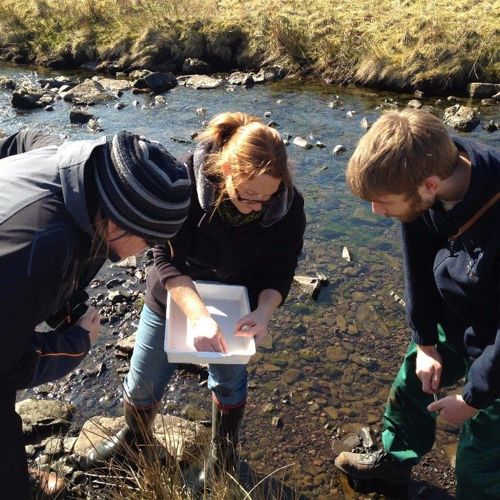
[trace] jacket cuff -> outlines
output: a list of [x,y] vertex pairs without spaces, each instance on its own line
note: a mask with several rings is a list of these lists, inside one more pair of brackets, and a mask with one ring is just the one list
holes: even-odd
[[438,341],[438,336],[437,331],[432,333],[428,332],[423,333],[419,333],[413,330],[412,333],[412,339],[415,343],[419,345],[426,346],[436,345]]
[[478,410],[483,409],[489,406],[493,403],[493,399],[486,394],[482,393],[476,389],[474,387],[469,381],[464,387],[462,397],[465,402],[470,406]]

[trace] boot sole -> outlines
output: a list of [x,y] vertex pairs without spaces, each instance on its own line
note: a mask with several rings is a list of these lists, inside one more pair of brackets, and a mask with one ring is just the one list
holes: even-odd
[[362,480],[368,480],[375,479],[401,485],[409,482],[410,478],[401,480],[385,477],[378,475],[368,475],[360,473],[346,471],[342,466],[335,465],[337,469],[338,469],[348,476],[355,479]]

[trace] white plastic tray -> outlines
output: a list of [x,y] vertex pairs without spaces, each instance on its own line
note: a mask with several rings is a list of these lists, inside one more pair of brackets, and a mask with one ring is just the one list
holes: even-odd
[[201,282],[195,282],[196,288],[212,317],[219,324],[228,348],[228,353],[212,352],[197,352],[194,346],[193,332],[190,324],[185,315],[168,294],[166,314],[167,318],[166,324],[165,347],[169,362],[176,363],[201,363],[224,364],[247,364],[250,358],[256,352],[254,337],[234,337],[235,323],[242,317],[250,312],[248,297],[246,287],[234,285],[225,285],[217,283]]

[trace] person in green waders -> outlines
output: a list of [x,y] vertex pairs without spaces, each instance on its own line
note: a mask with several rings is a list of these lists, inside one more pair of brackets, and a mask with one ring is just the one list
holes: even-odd
[[[342,453],[334,460],[337,467],[353,478],[364,479],[375,478],[395,482],[409,481],[412,467],[433,447],[437,414],[446,421],[462,425],[456,459],[457,499],[500,499],[500,154],[498,150],[463,139],[451,138],[442,122],[430,113],[418,109],[384,114],[360,141],[347,169],[347,182],[354,195],[371,202],[374,213],[388,217],[397,217],[402,223],[407,316],[412,332],[412,339],[401,368],[392,386],[384,415],[383,449],[372,453]],[[436,393],[441,388],[455,384],[462,376],[466,379],[461,393],[438,398]]]

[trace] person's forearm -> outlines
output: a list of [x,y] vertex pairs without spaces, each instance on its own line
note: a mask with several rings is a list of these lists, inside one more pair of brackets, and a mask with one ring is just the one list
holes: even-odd
[[200,297],[191,278],[185,274],[168,280],[165,283],[165,288],[171,297],[189,319],[193,320],[205,317],[210,317],[210,314]]
[[259,294],[258,301],[258,308],[269,320],[277,308],[278,308],[282,301],[282,297],[280,293],[276,290],[272,289],[265,289]]

